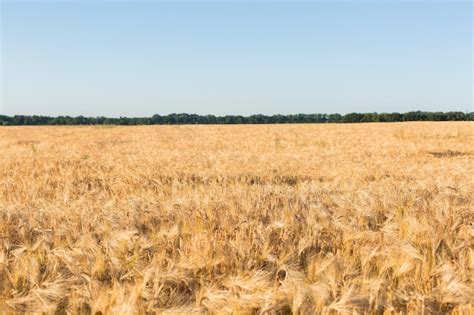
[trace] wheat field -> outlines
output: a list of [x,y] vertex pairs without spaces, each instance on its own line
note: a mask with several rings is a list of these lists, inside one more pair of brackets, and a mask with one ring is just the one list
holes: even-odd
[[352,314],[441,313],[474,314],[474,122],[419,122],[408,123],[285,125],[32,127],[0,127],[0,314],[20,313],[93,314]]

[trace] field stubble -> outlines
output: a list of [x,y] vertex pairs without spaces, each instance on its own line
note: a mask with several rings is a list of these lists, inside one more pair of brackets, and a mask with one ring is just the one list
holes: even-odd
[[474,229],[474,123],[431,123],[418,123],[319,125],[196,126],[91,127],[0,127],[0,313],[25,312],[68,313],[209,313],[270,314],[438,312],[474,313]]

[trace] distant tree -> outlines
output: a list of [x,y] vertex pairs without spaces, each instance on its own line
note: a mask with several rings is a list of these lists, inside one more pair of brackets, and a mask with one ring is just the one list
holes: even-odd
[[338,114],[330,114],[328,117],[328,118],[327,122],[336,123],[337,123],[342,121],[342,115]]
[[361,122],[364,116],[363,114],[357,113],[350,113],[343,116],[342,122],[347,123],[354,123]]

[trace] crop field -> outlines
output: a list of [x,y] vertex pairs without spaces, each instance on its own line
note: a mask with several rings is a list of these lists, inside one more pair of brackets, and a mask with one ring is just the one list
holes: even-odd
[[280,125],[236,125],[37,127],[0,127],[0,314],[20,313],[93,314],[232,314],[441,313],[474,314],[474,122],[418,122],[410,123]]

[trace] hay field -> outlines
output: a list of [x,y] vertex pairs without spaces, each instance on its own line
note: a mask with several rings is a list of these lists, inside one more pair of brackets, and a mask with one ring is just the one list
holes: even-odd
[[18,312],[104,314],[202,313],[207,314],[421,313],[452,312],[458,314],[474,314],[474,122],[313,125],[192,126],[88,127],[0,127],[0,314]]

